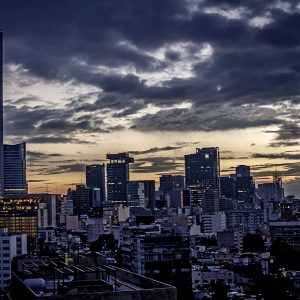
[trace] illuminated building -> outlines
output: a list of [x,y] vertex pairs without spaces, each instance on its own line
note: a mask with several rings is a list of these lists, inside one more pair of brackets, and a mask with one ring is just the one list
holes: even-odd
[[107,199],[109,203],[118,204],[126,204],[127,200],[127,183],[129,180],[129,163],[133,163],[135,161],[131,156],[130,158],[128,153],[120,153],[116,154],[107,154],[106,158],[111,161],[107,164]]
[[24,141],[23,143],[12,145],[3,145],[4,169],[4,197],[17,197],[21,195],[27,194],[26,169],[26,144]]
[[8,198],[6,199],[0,199],[0,227],[6,227],[9,234],[26,233],[29,237],[36,238],[38,231],[38,219],[40,198]]

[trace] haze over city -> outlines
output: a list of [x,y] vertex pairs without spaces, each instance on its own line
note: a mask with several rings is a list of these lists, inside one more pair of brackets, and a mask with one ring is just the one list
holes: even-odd
[[131,166],[130,179],[158,179],[161,173],[184,174],[184,155],[194,153],[196,147],[220,147],[222,175],[232,173],[237,165],[249,165],[256,182],[270,182],[273,170],[282,171],[286,194],[292,193],[299,197],[299,137],[299,20],[300,6],[298,1],[216,1],[212,0],[116,1],[12,1],[2,3],[0,14],[1,24],[4,34],[4,127],[6,144],[27,141],[27,175],[30,192],[65,193],[70,185],[84,181],[85,164],[106,163],[106,153],[127,152],[136,159]]

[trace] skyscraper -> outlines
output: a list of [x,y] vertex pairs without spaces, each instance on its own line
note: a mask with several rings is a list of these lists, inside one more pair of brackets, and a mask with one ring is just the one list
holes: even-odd
[[76,189],[74,190],[69,189],[67,194],[67,198],[73,200],[73,210],[74,214],[79,215],[84,215],[88,214],[89,211],[91,206],[91,196],[90,189],[88,188],[84,185],[76,185]]
[[4,197],[4,192],[3,173],[3,32],[0,31],[0,197]]
[[251,176],[250,167],[251,166],[241,165],[236,167],[235,187],[235,191],[236,195],[235,196],[239,204],[250,204],[254,202],[255,194],[255,185],[253,177]]
[[131,156],[130,158],[128,153],[120,153],[116,154],[107,154],[106,158],[111,161],[107,164],[107,199],[109,203],[118,204],[126,204],[127,200],[127,183],[129,180],[129,163],[133,163],[135,161]]
[[25,142],[13,145],[3,145],[3,176],[4,196],[6,197],[17,196],[27,194],[26,169],[26,144]]
[[95,165],[90,165],[86,166],[86,184],[89,189],[94,190],[98,190],[100,193],[99,205],[103,204],[104,203],[106,199],[105,178],[105,165],[103,164],[97,164]]
[[[205,194],[213,194],[218,196],[220,193],[220,171],[219,152],[219,148],[215,147],[198,149],[197,147],[195,154],[185,155],[185,166],[186,184],[187,188],[191,190],[191,202],[192,206],[201,206],[205,196]],[[216,204],[212,202],[212,207],[216,208]],[[210,198],[215,200],[216,196]],[[206,202],[206,208],[209,203]]]

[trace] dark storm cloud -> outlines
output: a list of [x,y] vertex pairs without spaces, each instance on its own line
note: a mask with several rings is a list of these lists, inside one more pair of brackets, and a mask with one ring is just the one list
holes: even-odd
[[274,153],[268,154],[256,153],[252,154],[252,157],[255,158],[259,158],[276,159],[287,159],[296,160],[300,160],[300,154],[298,153],[283,152],[281,153]]
[[[5,32],[5,62],[17,65],[31,75],[47,80],[89,84],[102,90],[91,96],[93,101],[83,96],[70,102],[69,106],[59,109],[21,107],[23,115],[13,113],[14,108],[8,105],[5,110],[7,133],[12,135],[45,134],[60,137],[66,134],[76,133],[105,132],[123,128],[111,126],[107,131],[99,118],[83,117],[80,121],[73,115],[80,112],[98,112],[105,109],[112,112],[115,118],[131,117],[150,104],[162,108],[170,107],[170,111],[161,111],[154,115],[149,114],[133,119],[132,128],[143,131],[154,130],[225,130],[282,124],[281,112],[262,114],[257,117],[252,108],[245,106],[239,110],[235,109],[241,104],[255,104],[258,112],[261,104],[275,104],[284,101],[299,103],[300,75],[299,32],[300,16],[296,1],[219,1],[135,0],[71,1],[19,1],[12,0],[3,4],[0,13],[1,26]],[[183,78],[180,70],[167,79],[158,80],[159,83],[150,85],[142,75],[143,71],[153,76],[178,62],[191,63],[191,76]],[[278,142],[300,137],[290,125],[283,124],[278,132]],[[213,51],[204,62],[197,55],[205,43],[209,43]],[[172,109],[172,104],[191,103],[193,109]],[[257,17],[270,19],[264,25],[258,26],[252,22]],[[159,49],[164,49],[164,55],[158,57],[152,54]],[[206,112],[215,110],[215,115],[207,117]],[[233,9],[237,16],[233,18],[229,16]],[[25,102],[17,101],[15,105]]]
[[85,164],[77,163],[76,164],[64,165],[55,166],[55,167],[40,168],[39,171],[38,175],[50,175],[66,173],[73,172],[84,172],[85,170]]
[[48,153],[33,151],[26,151],[27,159],[27,160],[30,164],[34,164],[34,163],[43,161],[47,159],[52,158],[60,157],[63,155],[56,153]]
[[245,108],[237,109],[233,107],[231,109],[232,112],[230,116],[226,112],[218,111],[209,112],[199,109],[174,109],[161,111],[155,114],[148,114],[133,120],[133,128],[138,130],[147,131],[159,130],[174,131],[200,130],[204,131],[240,129],[252,127],[259,127],[283,123],[282,121],[273,117],[265,115],[256,115],[256,110],[249,111]]
[[70,109],[61,109],[39,106],[32,107],[24,105],[20,107],[13,105],[6,105],[4,108],[4,129],[6,134],[14,136],[24,136],[30,143],[71,143],[88,144],[91,142],[82,141],[74,138],[74,134],[81,133],[106,132],[106,130],[102,129],[103,121],[95,115],[76,116],[76,112]]
[[300,137],[300,126],[294,123],[284,123],[280,128],[278,132],[277,140],[292,140],[299,139]]
[[164,173],[176,171],[176,169],[182,167],[183,165],[183,161],[178,161],[178,160],[174,158],[160,157],[148,157],[146,158],[140,159],[135,161],[135,162],[131,167],[131,172],[138,173]]
[[[253,176],[258,178],[266,176],[272,176],[275,169],[280,170],[281,174],[282,172],[283,177],[287,177],[300,176],[300,162],[298,161],[296,162],[291,163],[271,164],[265,164],[261,165],[251,166]],[[269,169],[274,168],[273,171]]]
[[148,149],[140,151],[127,151],[132,155],[150,154],[151,154],[159,152],[170,151],[181,149],[190,144],[188,143],[181,143],[180,145],[174,146],[156,147],[155,147]]
[[273,147],[275,148],[279,147],[283,147],[298,146],[299,144],[299,142],[294,142],[283,141],[279,142],[273,142],[269,144],[269,147]]
[[28,183],[44,182],[48,181],[47,180],[39,179],[30,179],[32,180],[27,180]]
[[50,136],[43,135],[41,136],[37,136],[27,139],[27,141],[31,144],[45,144],[49,143],[58,144],[74,143],[75,144],[82,144],[91,145],[96,143],[88,141],[84,141],[77,139],[76,139],[70,136]]

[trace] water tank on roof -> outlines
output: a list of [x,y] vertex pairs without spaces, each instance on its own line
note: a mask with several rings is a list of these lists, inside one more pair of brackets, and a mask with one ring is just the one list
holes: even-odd
[[24,282],[25,285],[34,290],[37,289],[44,289],[46,285],[46,283],[44,279],[42,278],[33,278],[31,279],[25,279]]

